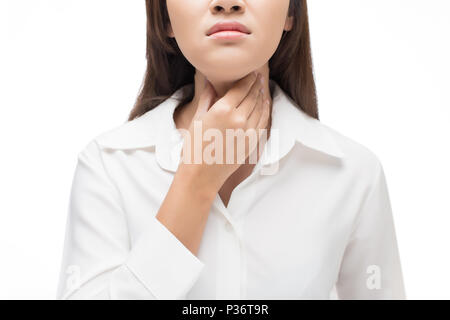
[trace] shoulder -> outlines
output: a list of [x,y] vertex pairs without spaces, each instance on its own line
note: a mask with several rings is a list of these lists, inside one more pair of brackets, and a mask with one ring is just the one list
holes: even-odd
[[106,148],[111,149],[131,149],[149,147],[155,145],[159,137],[165,133],[173,121],[172,117],[174,108],[178,105],[179,100],[175,94],[152,109],[146,112],[142,115],[132,120],[124,122],[120,125],[101,133],[94,138],[102,149]]
[[86,146],[85,149],[93,149],[95,145],[101,152],[105,149],[127,150],[130,149],[146,147],[154,145],[158,136],[159,123],[161,122],[160,110],[159,106],[132,120],[123,123],[114,127],[102,131],[91,139]]
[[149,147],[155,145],[159,137],[165,133],[173,121],[173,112],[183,98],[182,93],[189,84],[180,88],[170,96],[154,107],[140,116],[136,118],[99,133],[91,142],[97,144],[100,149],[120,149],[124,150],[131,149]]
[[343,165],[348,172],[361,179],[365,178],[371,181],[377,177],[383,169],[382,161],[377,153],[356,139],[348,136],[337,130],[325,124],[321,123],[322,128],[330,135],[343,152],[344,156],[343,159]]

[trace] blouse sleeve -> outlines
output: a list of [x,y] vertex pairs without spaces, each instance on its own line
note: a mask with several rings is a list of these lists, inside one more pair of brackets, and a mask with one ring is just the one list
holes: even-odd
[[377,161],[376,177],[363,204],[352,233],[345,250],[336,286],[338,299],[406,299],[398,247],[391,207],[383,166]]
[[154,217],[146,227],[146,231],[131,247],[128,233],[126,217],[120,201],[119,191],[112,182],[105,169],[97,142],[93,139],[79,155],[72,183],[67,217],[63,256],[57,292],[57,299],[185,299],[187,293],[197,280],[205,265],[179,241],[177,237]]

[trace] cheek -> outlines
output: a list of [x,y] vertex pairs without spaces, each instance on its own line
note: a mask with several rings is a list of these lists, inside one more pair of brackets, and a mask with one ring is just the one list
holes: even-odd
[[170,20],[174,33],[177,39],[180,38],[184,39],[193,35],[196,33],[201,32],[200,28],[201,24],[198,22],[201,19],[199,15],[205,8],[201,5],[202,1],[193,1],[187,6],[185,0],[167,0],[167,7]]
[[175,37],[175,39],[180,49],[186,57],[188,56],[199,47],[202,35],[206,31],[202,29],[201,18],[199,14],[205,10],[204,5],[205,2],[199,1],[191,1],[187,7],[185,0],[167,0],[167,6],[171,24]]
[[255,33],[255,39],[258,43],[258,49],[264,52],[275,52],[279,44],[285,26],[287,13],[289,6],[289,0],[279,0],[275,1],[271,0],[259,0],[258,7],[254,7],[255,19],[257,22],[257,29]]
[[256,47],[256,51],[260,51],[266,54],[269,52],[273,54],[276,50],[280,42],[285,22],[284,15],[276,14],[269,17],[265,17],[260,20],[259,26],[254,35],[255,44],[257,48]]

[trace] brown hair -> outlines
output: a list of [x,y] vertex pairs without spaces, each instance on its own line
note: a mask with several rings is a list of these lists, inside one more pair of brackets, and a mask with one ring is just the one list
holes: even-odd
[[[157,106],[172,95],[175,91],[183,86],[194,82],[195,69],[186,59],[180,50],[175,40],[167,35],[167,28],[170,22],[166,5],[166,1],[154,0],[146,0],[147,28],[147,45],[146,49],[147,69],[145,73],[145,77],[135,104],[129,115],[129,121],[142,115]],[[311,55],[309,26],[306,0],[290,0],[289,15],[294,17],[293,25],[291,31],[284,31],[279,45],[276,51],[269,61],[270,79],[274,80],[293,100],[301,109],[314,118],[319,119],[318,113],[316,92]],[[194,98],[195,89],[192,85],[182,96],[179,106],[186,104]]]

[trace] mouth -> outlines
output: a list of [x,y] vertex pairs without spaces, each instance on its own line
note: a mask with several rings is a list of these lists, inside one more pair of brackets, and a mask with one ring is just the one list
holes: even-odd
[[246,35],[251,34],[250,30],[244,25],[236,21],[223,21],[217,23],[208,30],[206,34],[207,36],[222,37],[227,37],[227,38],[231,37],[242,36]]

